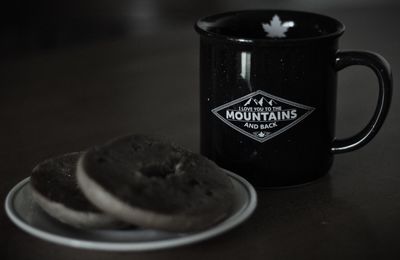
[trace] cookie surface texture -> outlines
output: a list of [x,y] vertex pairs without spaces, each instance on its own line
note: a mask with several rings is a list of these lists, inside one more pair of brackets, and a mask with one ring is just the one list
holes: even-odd
[[43,210],[53,217],[66,224],[79,228],[109,228],[120,227],[121,223],[114,218],[100,210],[88,201],[78,186],[76,178],[76,164],[79,158],[83,153],[79,152],[75,152],[48,159],[39,164],[33,169],[30,182],[32,190],[32,197]]
[[231,181],[224,171],[211,161],[204,157],[186,150],[170,142],[156,138],[143,135],[131,135],[116,139],[104,145],[91,148],[80,158],[77,168],[77,177],[80,187],[91,202],[106,212],[122,220],[142,227],[179,232],[186,232],[203,229],[220,221],[229,214],[233,203],[233,189]]

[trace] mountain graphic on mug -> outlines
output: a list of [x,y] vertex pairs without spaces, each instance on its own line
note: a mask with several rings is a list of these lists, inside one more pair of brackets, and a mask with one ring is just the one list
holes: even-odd
[[263,107],[265,103],[269,105],[270,106],[272,106],[278,103],[272,99],[268,100],[264,97],[262,97],[258,100],[254,98],[247,99],[249,100],[243,105],[246,106],[250,105],[254,104],[254,105]]
[[284,132],[299,123],[315,110],[309,106],[298,103],[273,95],[261,90],[253,92],[212,109],[212,113],[224,123],[242,134],[262,143]]

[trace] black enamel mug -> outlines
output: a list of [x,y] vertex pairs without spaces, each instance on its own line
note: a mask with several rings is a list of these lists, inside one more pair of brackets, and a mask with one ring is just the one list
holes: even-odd
[[[273,187],[299,185],[310,182],[326,174],[332,165],[334,154],[352,151],[361,147],[370,141],[382,126],[390,105],[392,89],[390,66],[384,58],[377,54],[366,51],[346,51],[338,50],[338,40],[344,31],[344,25],[335,19],[322,15],[304,12],[277,10],[251,10],[217,14],[200,19],[195,25],[195,29],[200,35],[200,83],[201,153],[213,160],[222,167],[241,175],[258,187]],[[372,69],[378,77],[379,92],[378,101],[375,111],[366,127],[350,138],[342,139],[335,139],[335,124],[337,72],[350,65],[363,65]]]

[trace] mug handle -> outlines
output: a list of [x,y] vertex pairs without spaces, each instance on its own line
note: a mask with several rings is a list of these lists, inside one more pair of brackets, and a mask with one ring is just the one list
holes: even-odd
[[392,77],[390,65],[383,57],[376,53],[365,51],[359,51],[348,50],[344,51],[339,51],[336,53],[335,68],[338,72],[342,69],[352,65],[363,65],[372,69],[378,78],[379,86],[378,102],[373,115],[366,127],[353,136],[343,139],[335,139],[333,142],[333,146],[330,150],[334,153],[342,153],[352,151],[360,148],[369,142],[377,133],[381,127],[388,113],[391,101],[392,93]]

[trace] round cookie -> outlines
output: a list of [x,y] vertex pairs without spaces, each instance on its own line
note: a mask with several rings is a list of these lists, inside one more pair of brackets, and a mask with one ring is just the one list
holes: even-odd
[[233,204],[233,187],[229,178],[221,168],[203,156],[193,153],[166,141],[143,135],[132,135],[116,139],[104,145],[89,149],[79,160],[77,168],[77,177],[79,186],[89,200],[95,205],[106,212],[129,223],[148,228],[179,232],[185,232],[203,229],[223,219],[229,214]]
[[31,185],[33,198],[43,210],[53,217],[66,224],[79,228],[109,228],[127,226],[119,221],[107,214],[101,211],[87,200],[79,188],[76,179],[75,171],[77,162],[82,153],[78,152],[63,155],[46,160],[36,166],[33,170],[30,181]]

